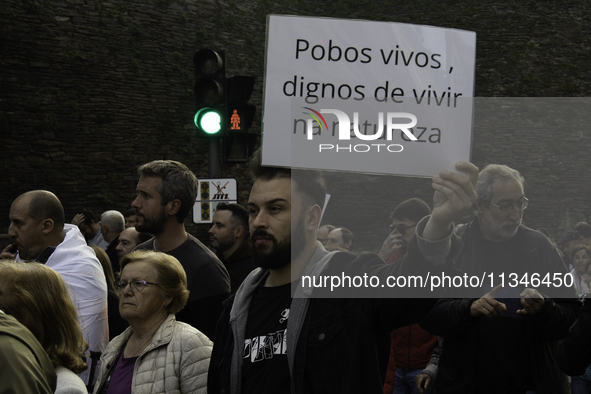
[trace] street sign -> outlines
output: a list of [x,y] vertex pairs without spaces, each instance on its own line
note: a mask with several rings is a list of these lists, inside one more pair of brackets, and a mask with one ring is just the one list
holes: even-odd
[[216,179],[199,179],[198,193],[195,205],[193,211],[193,221],[198,224],[203,223],[212,223],[212,219],[215,213],[217,205],[221,203],[237,203],[237,182],[235,178],[220,178]]

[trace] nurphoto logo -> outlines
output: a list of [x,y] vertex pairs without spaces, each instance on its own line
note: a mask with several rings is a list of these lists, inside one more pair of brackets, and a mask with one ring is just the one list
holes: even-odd
[[[338,124],[338,140],[351,140],[351,129],[354,134],[354,138],[364,141],[374,141],[380,139],[384,139],[392,142],[394,130],[401,130],[402,134],[411,141],[417,141],[417,137],[412,133],[411,129],[417,124],[417,120],[416,116],[410,113],[402,112],[387,112],[384,117],[384,112],[378,112],[377,126],[374,122],[374,134],[367,133],[368,120],[361,124],[365,126],[364,133],[360,131],[359,112],[353,112],[353,122],[351,122],[350,117],[343,111],[335,109],[321,109],[319,112],[309,107],[301,107],[311,112],[302,112],[311,117],[306,120],[306,134],[308,140],[313,140],[314,132],[314,121],[319,125],[320,133],[323,131],[329,132],[328,123],[322,114],[332,114],[336,116]],[[387,144],[381,143],[346,145],[323,144],[323,143],[319,145],[319,152],[333,150],[336,152],[342,151],[355,152],[368,152],[372,150],[379,152],[383,148],[389,152],[402,152],[403,146],[399,144]],[[402,123],[400,120],[406,120]]]

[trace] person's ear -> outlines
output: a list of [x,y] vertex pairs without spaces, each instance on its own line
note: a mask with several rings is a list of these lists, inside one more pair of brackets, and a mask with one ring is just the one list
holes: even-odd
[[479,199],[476,204],[476,208],[478,212],[479,216],[484,214],[484,210],[488,208],[489,203],[483,201]]
[[165,297],[163,305],[165,309],[167,309],[169,305],[170,305],[173,300],[173,297],[171,296],[166,298]]
[[316,231],[320,223],[322,212],[321,207],[316,204],[309,208],[307,212],[305,226],[308,231]]
[[181,205],[181,201],[179,199],[176,199],[169,201],[168,206],[169,204],[168,215],[173,216],[177,214],[177,213],[180,209]]
[[50,233],[52,231],[54,227],[54,223],[52,219],[48,218],[41,221],[41,226],[43,234],[46,235]]
[[245,232],[243,226],[237,226],[234,230],[234,235],[235,239],[239,239]]

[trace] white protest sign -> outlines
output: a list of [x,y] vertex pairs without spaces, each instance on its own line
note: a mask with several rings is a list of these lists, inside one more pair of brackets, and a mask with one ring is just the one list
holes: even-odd
[[263,119],[263,141],[262,164],[266,165],[422,176],[432,176],[443,168],[453,169],[457,160],[470,160],[476,36],[473,32],[444,28],[397,23],[272,15],[268,17]]

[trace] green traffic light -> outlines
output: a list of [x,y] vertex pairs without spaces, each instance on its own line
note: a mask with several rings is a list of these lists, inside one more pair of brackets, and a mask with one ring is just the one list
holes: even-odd
[[204,132],[212,135],[220,132],[222,128],[221,125],[222,118],[218,112],[209,108],[205,108],[197,112],[195,116],[194,122],[197,127]]

